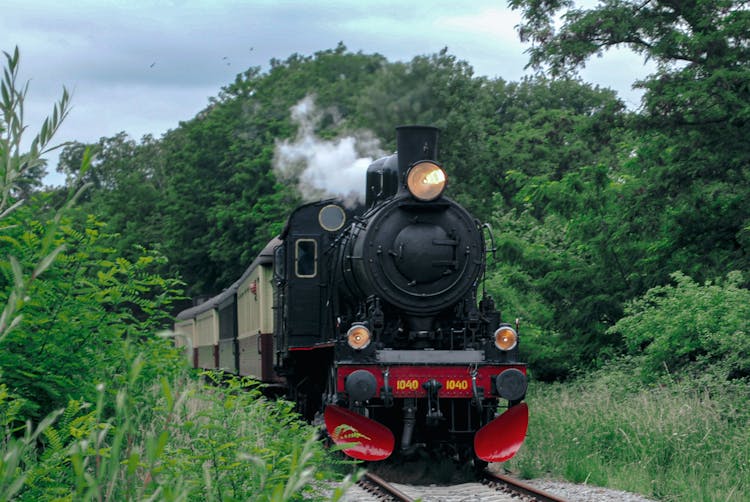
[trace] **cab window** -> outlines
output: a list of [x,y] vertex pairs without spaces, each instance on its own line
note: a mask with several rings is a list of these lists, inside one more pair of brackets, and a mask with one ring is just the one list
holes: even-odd
[[317,273],[317,242],[313,239],[300,239],[296,241],[295,250],[295,272],[297,277],[306,278],[315,277]]
[[278,246],[274,251],[274,271],[275,279],[278,281],[284,280],[286,277],[285,254],[286,255],[284,246]]

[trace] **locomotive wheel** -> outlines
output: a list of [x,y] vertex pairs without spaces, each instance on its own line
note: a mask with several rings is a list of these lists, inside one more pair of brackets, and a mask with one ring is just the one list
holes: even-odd
[[464,475],[470,477],[477,477],[481,475],[488,466],[488,462],[479,459],[475,454],[473,449],[473,445],[463,443],[457,446],[457,455],[455,459],[457,469],[463,471]]

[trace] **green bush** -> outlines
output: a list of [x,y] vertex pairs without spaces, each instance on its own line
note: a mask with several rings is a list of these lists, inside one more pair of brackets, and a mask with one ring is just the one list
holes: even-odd
[[[5,220],[14,227],[5,232],[0,241],[0,255],[13,255],[26,278],[25,297],[18,303],[17,312],[23,316],[22,321],[0,341],[0,372],[5,383],[19,396],[25,399],[25,417],[38,420],[54,409],[65,407],[69,399],[96,401],[96,385],[121,378],[129,361],[128,342],[137,345],[154,338],[154,333],[169,324],[168,310],[173,301],[180,296],[179,281],[158,277],[149,270],[163,258],[154,253],[144,252],[137,261],[131,262],[117,256],[107,245],[107,236],[101,234],[102,224],[90,218],[84,229],[75,229],[62,220],[55,238],[55,244],[66,247],[56,257],[56,263],[41,276],[33,277],[33,264],[41,260],[40,249],[49,224],[36,220],[37,208],[27,204]],[[14,272],[8,261],[0,264],[0,300],[8,302],[8,291],[12,289]],[[162,357],[159,372],[167,372],[176,365],[177,357],[159,348]],[[154,341],[147,350],[157,350],[158,345],[169,345],[166,341]]]
[[644,366],[643,377],[649,382],[665,372],[673,373],[689,369],[698,372],[710,371],[724,378],[750,377],[750,290],[742,288],[742,275],[738,272],[730,272],[724,280],[699,284],[680,272],[672,274],[675,285],[660,286],[651,289],[642,297],[631,302],[626,309],[626,314],[609,331],[622,334],[630,352],[644,355]]

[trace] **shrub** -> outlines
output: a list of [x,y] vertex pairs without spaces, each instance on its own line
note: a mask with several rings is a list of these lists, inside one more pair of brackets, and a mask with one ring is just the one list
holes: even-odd
[[622,334],[630,353],[644,355],[644,379],[651,380],[664,371],[675,372],[689,368],[699,371],[710,369],[726,378],[750,377],[750,290],[739,287],[743,279],[739,272],[730,272],[724,280],[699,284],[678,271],[671,275],[676,284],[652,288],[642,297],[631,302],[626,308],[626,314],[609,331]]
[[[108,239],[101,232],[102,224],[90,218],[85,228],[77,230],[62,220],[55,241],[66,246],[56,257],[56,263],[41,276],[26,275],[25,297],[18,303],[17,312],[23,315],[22,321],[0,341],[0,370],[4,381],[16,394],[25,399],[25,417],[38,420],[56,408],[64,408],[70,398],[94,403],[97,395],[95,388],[98,383],[121,379],[132,357],[128,343],[161,352],[160,373],[168,372],[180,358],[158,347],[168,345],[167,341],[146,343],[169,322],[167,311],[173,301],[180,296],[179,282],[152,274],[149,270],[163,258],[154,253],[144,252],[134,263],[119,257],[106,245]],[[7,221],[15,226],[0,239],[0,254],[15,256],[21,270],[30,270],[40,259],[40,243],[47,231],[47,225],[34,218],[36,208],[28,206],[16,211]],[[13,283],[14,272],[8,261],[0,265],[0,296],[0,300],[8,301],[7,291]]]

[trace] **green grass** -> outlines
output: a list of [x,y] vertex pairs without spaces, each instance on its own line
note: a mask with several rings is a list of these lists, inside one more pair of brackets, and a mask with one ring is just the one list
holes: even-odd
[[705,385],[703,380],[668,384],[649,388],[636,388],[632,374],[617,369],[595,377],[564,384],[533,384],[529,393],[530,422],[527,440],[518,455],[506,466],[528,478],[546,476],[640,493],[653,498],[670,501],[733,501],[750,500],[750,410],[748,404],[750,385],[746,382],[730,382]]
[[[341,479],[344,470],[318,440],[316,429],[300,421],[289,402],[266,400],[260,393],[258,384],[246,379],[231,379],[214,386],[184,375],[173,381],[139,382],[137,360],[126,386],[118,390],[115,404],[107,405],[105,389],[101,387],[99,403],[90,405],[72,400],[66,410],[55,412],[37,426],[27,426],[25,434],[13,433],[9,426],[0,440],[0,500],[58,501],[115,500],[203,501],[277,501],[317,499],[327,479]],[[13,399],[0,386],[0,416],[12,410]],[[348,484],[344,481],[343,488],[325,498],[339,497]]]

